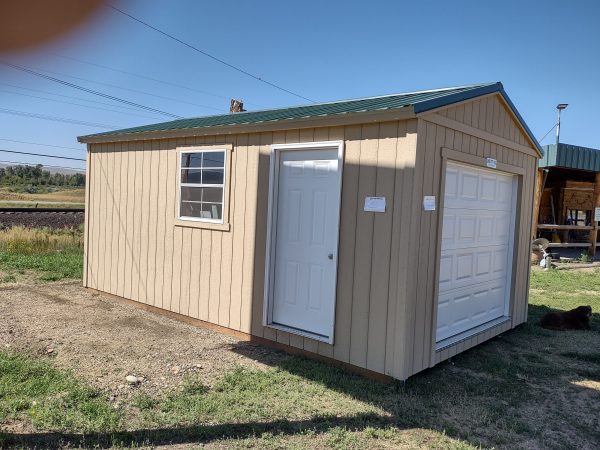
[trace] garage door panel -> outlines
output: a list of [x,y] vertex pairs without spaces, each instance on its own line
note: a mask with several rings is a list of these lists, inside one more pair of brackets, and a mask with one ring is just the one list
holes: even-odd
[[446,173],[446,190],[444,196],[444,208],[465,208],[470,209],[474,208],[478,210],[482,208],[489,210],[505,210],[511,206],[513,193],[513,177],[504,174],[467,169],[463,167],[457,168],[449,168]]
[[510,212],[504,211],[487,211],[483,210],[478,213],[472,210],[466,209],[459,209],[447,210],[444,207],[444,212],[442,236],[442,249],[470,248],[486,246],[506,245],[509,238],[511,221]]
[[437,341],[445,339],[500,317],[504,314],[505,280],[496,280],[490,282],[453,290],[440,294],[438,306]]
[[504,263],[507,256],[506,249],[498,247],[465,252],[460,250],[442,253],[440,260],[439,283],[439,292],[441,293],[449,290],[462,288],[469,285],[483,283],[505,278],[507,274],[507,267]]
[[440,258],[437,335],[436,340],[440,341],[500,317],[505,314],[510,282],[511,225],[514,221],[515,178],[510,175],[469,166],[450,163],[447,165],[442,226],[442,246]]

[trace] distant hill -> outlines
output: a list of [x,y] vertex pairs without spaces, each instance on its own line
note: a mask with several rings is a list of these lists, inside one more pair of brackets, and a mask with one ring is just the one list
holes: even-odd
[[[63,168],[58,168],[54,167],[44,166],[43,169],[51,173],[51,174],[58,173],[66,175],[72,175],[78,173],[83,173],[86,171],[82,170],[78,170],[80,171]],[[5,168],[11,166],[16,166],[20,164],[12,164],[0,163],[0,168]]]

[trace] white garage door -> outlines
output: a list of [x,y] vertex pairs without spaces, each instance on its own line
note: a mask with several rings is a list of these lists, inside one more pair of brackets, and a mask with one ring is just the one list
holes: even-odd
[[440,341],[467,331],[508,314],[508,303],[510,294],[512,251],[515,218],[516,176],[471,166],[449,163],[446,172],[440,268],[436,342]]

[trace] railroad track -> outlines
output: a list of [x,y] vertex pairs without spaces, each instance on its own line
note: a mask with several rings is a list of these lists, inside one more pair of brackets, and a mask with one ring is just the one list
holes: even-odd
[[2,207],[4,208],[0,208],[0,214],[5,213],[62,213],[66,214],[73,213],[83,213],[86,211],[82,208],[33,208],[11,207],[6,208]]

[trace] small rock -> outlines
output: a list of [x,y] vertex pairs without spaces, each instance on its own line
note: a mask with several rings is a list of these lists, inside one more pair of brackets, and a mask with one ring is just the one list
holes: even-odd
[[139,381],[137,377],[132,375],[128,375],[127,377],[126,375],[126,380],[129,384],[133,385],[138,384]]
[[54,349],[52,348],[48,348],[46,352],[49,354],[54,352]]
[[172,373],[177,374],[181,371],[181,368],[179,366],[175,366],[171,369]]

